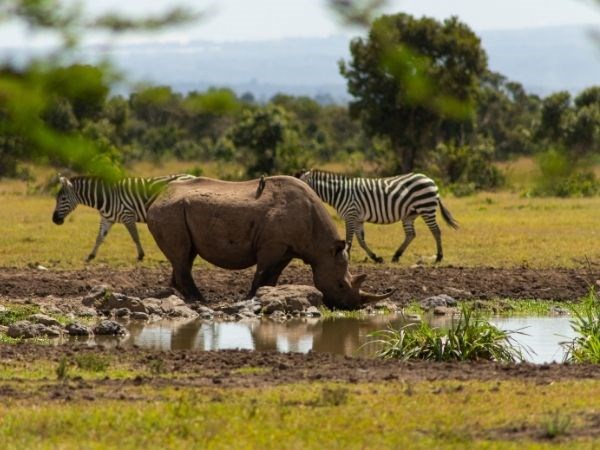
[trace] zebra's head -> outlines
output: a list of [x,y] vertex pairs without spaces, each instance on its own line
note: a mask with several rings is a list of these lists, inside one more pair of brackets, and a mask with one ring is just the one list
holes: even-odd
[[61,184],[61,188],[58,193],[56,199],[56,206],[52,218],[53,222],[58,225],[63,224],[65,217],[74,210],[78,203],[78,202],[73,185],[70,180],[65,177],[59,175],[59,179]]
[[309,184],[310,174],[311,176],[311,170],[304,169],[297,171],[293,176]]

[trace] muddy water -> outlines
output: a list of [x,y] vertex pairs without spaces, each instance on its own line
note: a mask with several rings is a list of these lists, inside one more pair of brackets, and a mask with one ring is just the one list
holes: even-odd
[[[328,352],[351,356],[358,355],[368,356],[373,354],[375,346],[364,344],[370,339],[366,336],[373,331],[385,329],[389,326],[397,328],[405,323],[401,316],[387,315],[379,315],[358,319],[341,318],[322,320],[316,318],[291,320],[283,323],[275,322],[267,319],[244,322],[205,322],[197,320],[186,322],[176,322],[168,321],[145,324],[133,323],[128,324],[130,335],[119,342],[120,345],[134,345],[161,350],[190,349],[211,350],[226,349],[271,350],[283,352]],[[560,362],[563,357],[563,350],[559,343],[573,338],[574,334],[569,325],[569,317],[526,317],[522,318],[494,318],[489,321],[505,330],[520,330],[523,334],[514,335],[517,341],[531,350],[526,356],[529,361],[539,363],[555,361]],[[448,319],[441,318],[425,318],[435,326],[448,326]],[[103,344],[117,344],[115,340],[102,340]]]

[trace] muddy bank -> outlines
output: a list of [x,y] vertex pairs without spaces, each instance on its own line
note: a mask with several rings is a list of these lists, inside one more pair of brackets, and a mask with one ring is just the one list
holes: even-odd
[[[510,269],[438,267],[420,267],[414,268],[366,265],[353,266],[353,274],[365,273],[369,276],[363,287],[371,291],[382,292],[389,287],[396,287],[397,291],[391,299],[400,305],[444,292],[458,299],[486,299],[501,298],[569,301],[581,298],[600,277],[600,269],[541,269],[537,270],[524,268]],[[105,284],[122,293],[143,298],[164,296],[172,293],[168,287],[171,271],[167,268],[145,268],[119,269],[104,267],[90,266],[82,270],[45,270],[14,268],[0,268],[0,299],[56,297],[69,298],[84,296],[94,285]],[[244,299],[251,282],[254,270],[231,271],[212,269],[194,269],[194,278],[209,304]],[[312,284],[312,276],[308,266],[292,265],[285,270],[280,279],[280,284]]]
[[[137,385],[193,387],[263,387],[302,382],[323,381],[334,381],[354,383],[373,382],[451,380],[491,380],[498,381],[516,379],[545,383],[565,379],[599,379],[600,375],[597,366],[551,364],[545,365],[519,364],[505,365],[487,362],[467,363],[401,362],[397,361],[354,358],[324,353],[313,353],[303,354],[231,350],[213,351],[176,351],[160,352],[141,349],[123,348],[104,349],[100,347],[91,348],[80,345],[71,345],[52,347],[25,344],[17,345],[0,345],[0,359],[7,365],[33,364],[45,361],[58,365],[63,357],[72,358],[79,354],[93,352],[109,359],[111,366],[123,363],[142,374],[131,379],[113,380],[109,378],[87,380],[78,387],[77,383],[71,384],[68,393],[71,398],[83,398],[87,395],[102,396],[119,395],[118,388]],[[45,391],[34,394],[40,399],[56,397],[54,390]],[[15,390],[5,390],[1,395],[24,397],[26,393]],[[161,376],[151,374],[150,367],[160,360]],[[115,390],[94,390],[105,386],[114,386]]]

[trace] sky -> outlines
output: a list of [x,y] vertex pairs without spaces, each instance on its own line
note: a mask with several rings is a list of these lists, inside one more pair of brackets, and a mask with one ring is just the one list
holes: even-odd
[[[230,41],[250,41],[300,37],[324,37],[343,34],[356,34],[357,30],[350,29],[340,23],[338,19],[328,8],[325,0],[100,0],[83,0],[83,6],[91,15],[107,11],[118,11],[131,14],[162,12],[169,6],[185,5],[205,13],[203,19],[191,25],[183,26],[153,34],[125,36],[120,40],[126,42],[142,42],[155,41],[184,43],[195,40]],[[569,25],[594,25],[600,28],[600,1],[586,0],[389,0],[384,12],[395,12],[402,11],[419,17],[425,15],[441,20],[455,14],[476,31]],[[40,33],[33,35],[16,23],[0,23],[0,46],[36,46],[52,44],[51,36]],[[101,42],[106,37],[89,35],[88,42]]]

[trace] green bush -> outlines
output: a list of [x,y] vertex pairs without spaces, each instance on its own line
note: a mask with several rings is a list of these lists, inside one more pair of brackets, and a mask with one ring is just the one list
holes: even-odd
[[481,318],[473,309],[463,306],[458,320],[447,330],[432,327],[424,322],[418,323],[409,323],[398,330],[392,329],[377,331],[368,336],[374,339],[367,343],[381,346],[376,355],[381,358],[407,360],[414,359],[438,361],[446,361],[487,360],[505,362],[524,361],[522,348],[511,336],[517,332],[501,330]]
[[433,160],[433,166],[430,170],[432,174],[436,175],[447,183],[456,186],[470,186],[473,190],[490,189],[498,188],[504,184],[504,177],[500,170],[495,166],[493,161],[494,151],[493,147],[484,143],[471,146],[467,145],[441,144],[437,147]]
[[571,321],[571,328],[579,335],[571,341],[560,343],[566,351],[564,358],[565,362],[600,364],[600,300],[593,289],[584,301],[581,308],[572,308],[573,319]]

